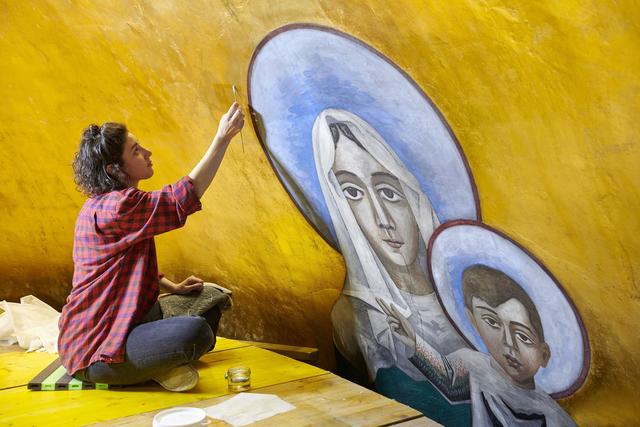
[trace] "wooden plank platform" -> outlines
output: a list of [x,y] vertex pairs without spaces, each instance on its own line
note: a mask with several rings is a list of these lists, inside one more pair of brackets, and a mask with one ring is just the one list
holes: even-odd
[[[0,390],[0,418],[4,423],[37,425],[62,426],[82,425],[193,402],[227,394],[227,384],[223,374],[231,365],[243,364],[252,368],[252,382],[256,388],[323,374],[327,371],[285,357],[269,351],[252,347],[242,347],[233,349],[208,353],[196,365],[200,373],[201,380],[196,388],[187,393],[172,393],[151,382],[144,385],[107,390],[57,391],[53,392],[39,391],[30,391],[25,387],[20,387]],[[24,406],[24,402],[28,402],[28,412]]]
[[[277,426],[386,426],[402,424],[408,426],[438,426],[439,424],[427,419],[417,411],[343,379],[330,373],[262,388],[253,389],[252,392],[274,394],[294,405],[297,409],[251,424],[256,427]],[[93,424],[94,427],[121,426],[149,426],[158,410],[108,421],[103,423]],[[228,395],[222,397],[204,400],[186,406],[203,408],[220,403],[232,397]]]
[[215,349],[196,363],[201,379],[197,387],[186,393],[171,393],[152,382],[141,385],[108,390],[52,391],[29,391],[26,386],[27,382],[57,356],[44,353],[27,354],[16,347],[17,351],[0,354],[0,372],[5,377],[0,380],[0,419],[4,425],[29,425],[72,426],[102,423],[96,425],[150,425],[154,414],[160,410],[176,406],[210,406],[230,398],[224,374],[230,366],[246,365],[252,369],[252,392],[276,394],[296,406],[295,410],[258,422],[257,426],[306,425],[328,425],[381,426],[386,425],[427,426],[438,425],[412,409],[311,365],[238,341],[220,338]]
[[[43,353],[27,353],[22,349],[16,345],[8,346],[0,346],[0,390],[16,387],[24,386],[45,367],[57,358],[57,354]],[[217,352],[232,349],[244,347],[248,347],[249,345],[241,341],[218,337],[213,352]]]
[[58,357],[57,354],[41,353],[26,353],[17,346],[12,346],[17,348],[17,351],[7,352],[0,353],[0,390],[2,390],[14,387],[24,386],[35,376]]
[[291,358],[309,363],[317,361],[319,356],[319,350],[316,348],[297,346],[279,344],[262,342],[246,341],[241,341],[243,343],[275,352]]
[[241,341],[226,338],[222,337],[217,337],[216,342],[215,348],[214,348],[213,352],[221,351],[249,346],[249,345]]

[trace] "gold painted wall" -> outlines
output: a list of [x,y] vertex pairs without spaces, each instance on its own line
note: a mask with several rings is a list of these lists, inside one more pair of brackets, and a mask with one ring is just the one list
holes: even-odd
[[[328,0],[238,1],[0,1],[0,205],[0,299],[14,299],[32,293],[60,308],[70,287],[73,223],[84,198],[74,190],[70,165],[82,129],[91,122],[123,121],[153,153],[156,175],[142,188],[154,189],[189,172],[215,132],[217,119],[233,98],[228,84],[236,83],[245,95],[246,72],[253,49],[269,31],[292,22],[320,23],[350,33],[379,50],[406,71],[436,103],[460,140],[478,185],[484,222],[509,234],[539,257],[561,282],[581,312],[592,346],[592,367],[586,384],[576,395],[561,402],[580,425],[627,424],[636,420],[635,381],[640,374],[640,167],[640,123],[640,9],[635,2],[544,1],[333,1]],[[244,154],[238,141],[232,146],[213,185],[203,200],[204,210],[190,218],[186,228],[157,238],[161,269],[176,280],[192,272],[234,289],[236,306],[224,319],[223,333],[249,339],[321,347],[323,366],[332,366],[329,312],[345,276],[341,259],[306,223],[278,182],[249,124],[244,132],[246,146]]]

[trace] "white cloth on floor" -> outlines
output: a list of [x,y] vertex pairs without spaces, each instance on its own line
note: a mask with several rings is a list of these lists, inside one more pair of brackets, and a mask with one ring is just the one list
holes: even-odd
[[50,353],[57,353],[57,341],[59,332],[58,325],[60,313],[34,296],[29,295],[21,298],[19,303],[7,302],[6,300],[0,301],[0,310],[4,311],[0,315],[0,343],[17,344],[28,351],[46,351]]
[[277,396],[270,394],[246,393],[240,393],[235,396],[219,404],[204,408],[208,416],[212,418],[222,420],[234,426],[244,426],[269,417],[295,409],[295,407]]

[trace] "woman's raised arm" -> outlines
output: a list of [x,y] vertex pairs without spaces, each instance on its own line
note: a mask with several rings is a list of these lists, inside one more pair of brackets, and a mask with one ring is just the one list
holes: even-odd
[[221,117],[217,132],[206,153],[190,173],[189,176],[193,182],[196,195],[200,198],[205,192],[211,183],[218,170],[228,146],[233,137],[240,131],[244,124],[244,115],[240,106],[234,102],[226,113]]

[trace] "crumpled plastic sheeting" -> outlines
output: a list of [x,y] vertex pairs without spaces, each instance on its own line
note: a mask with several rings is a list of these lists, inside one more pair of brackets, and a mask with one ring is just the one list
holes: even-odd
[[60,313],[34,296],[30,295],[21,298],[19,303],[0,301],[0,308],[3,312],[0,316],[0,343],[13,344],[17,342],[19,346],[28,352],[37,351],[45,351],[51,353],[57,353],[57,341],[59,332],[58,323]]

